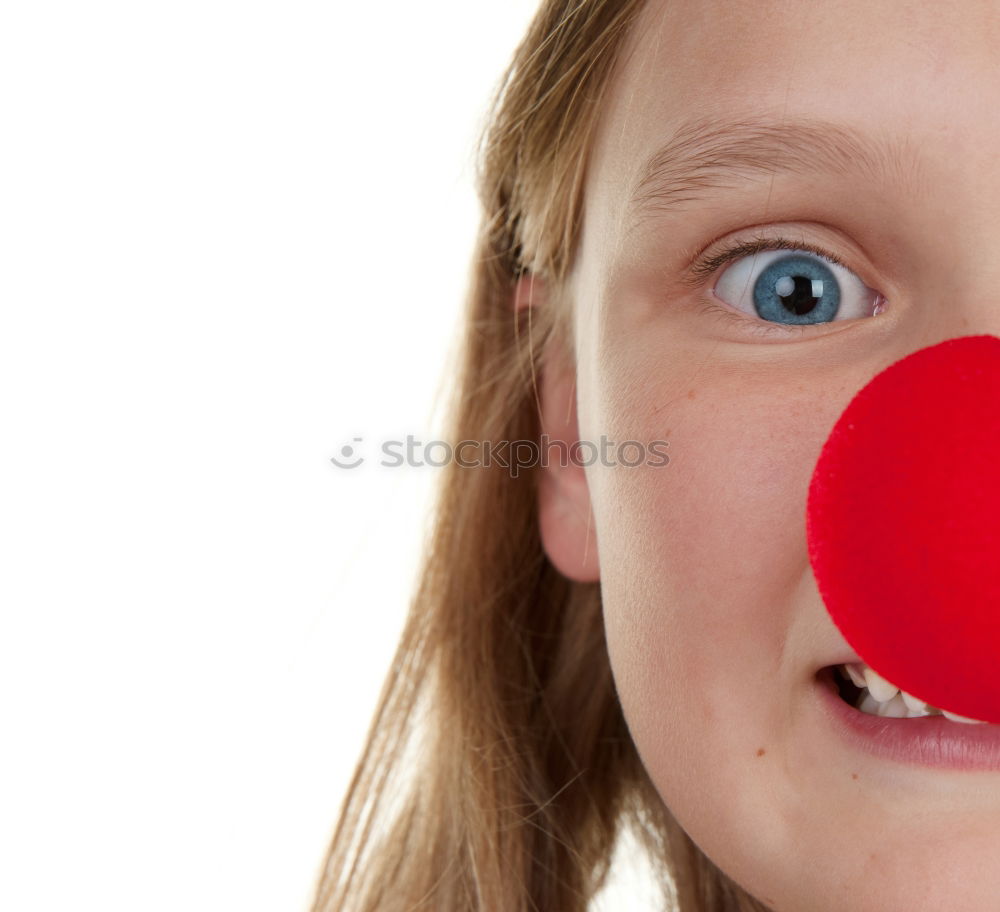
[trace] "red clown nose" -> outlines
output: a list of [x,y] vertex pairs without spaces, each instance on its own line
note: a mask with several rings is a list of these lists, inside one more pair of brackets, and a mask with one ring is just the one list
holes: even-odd
[[908,355],[877,374],[849,403],[823,447],[810,484],[807,511],[807,549],[820,593],[836,626],[864,662],[895,685],[935,707],[987,722],[1000,723],[1000,341],[989,334],[950,339]]

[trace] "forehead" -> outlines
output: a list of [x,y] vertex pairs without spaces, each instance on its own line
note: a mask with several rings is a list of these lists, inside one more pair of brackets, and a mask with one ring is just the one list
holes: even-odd
[[[887,3],[856,0],[759,0],[749,4],[726,0],[652,0],[643,9],[627,41],[607,95],[588,170],[588,195],[603,195],[625,215],[625,205],[647,176],[652,161],[696,121],[715,126],[717,136],[732,122],[806,123],[823,143],[823,124],[837,125],[859,139],[858,164],[872,176],[871,161],[896,162],[915,180],[923,158],[947,170],[949,160],[977,158],[993,163],[999,137],[995,100],[1000,96],[1000,67],[995,49],[1000,38],[1000,0],[969,0],[951,5]],[[808,147],[802,146],[802,161],[808,169]]]

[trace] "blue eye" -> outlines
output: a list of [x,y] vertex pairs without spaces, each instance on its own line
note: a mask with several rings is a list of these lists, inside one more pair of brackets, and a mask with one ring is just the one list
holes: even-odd
[[714,289],[716,295],[735,309],[769,322],[788,324],[816,324],[875,315],[880,296],[848,269],[819,256],[804,251],[773,250],[758,252],[735,261],[720,277]]

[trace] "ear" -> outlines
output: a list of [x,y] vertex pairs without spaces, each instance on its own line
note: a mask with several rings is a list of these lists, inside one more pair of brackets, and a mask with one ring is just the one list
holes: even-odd
[[[596,536],[586,474],[573,445],[579,441],[576,396],[576,371],[563,340],[554,338],[547,349],[537,377],[542,437],[541,441],[542,455],[538,485],[540,533],[544,550],[552,563],[565,576],[577,582],[595,582],[600,578]],[[524,276],[518,281],[514,295],[514,309],[519,312],[529,307],[544,307],[549,305],[545,281],[536,276]]]

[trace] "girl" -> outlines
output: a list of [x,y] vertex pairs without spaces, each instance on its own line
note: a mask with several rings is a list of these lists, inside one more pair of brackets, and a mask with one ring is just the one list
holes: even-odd
[[450,431],[454,441],[544,441],[555,446],[529,470],[454,462],[446,468],[423,576],[318,888],[314,910],[584,910],[607,878],[613,849],[623,833],[637,834],[662,876],[664,908],[789,912],[995,911],[1000,901],[1000,773],[906,763],[863,749],[844,735],[821,696],[831,668],[859,661],[823,608],[806,550],[805,505],[810,476],[830,428],[857,390],[879,370],[918,348],[956,335],[1000,330],[997,276],[1000,123],[995,114],[1000,3],[987,0],[942,5],[796,0],[545,0],[504,77],[484,139],[479,180],[483,214]]

